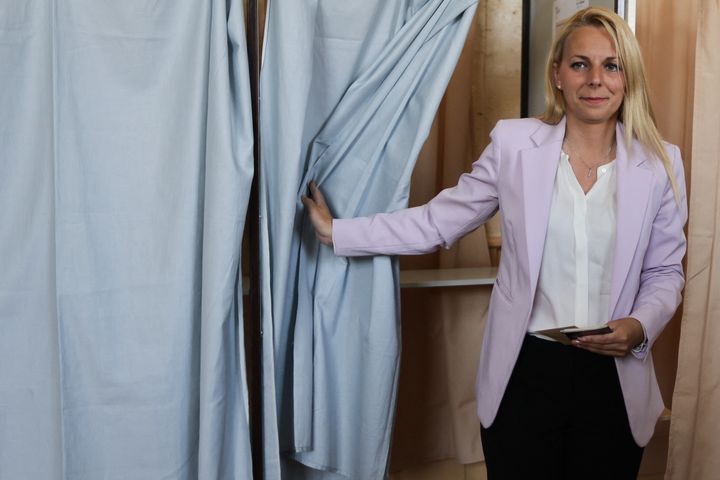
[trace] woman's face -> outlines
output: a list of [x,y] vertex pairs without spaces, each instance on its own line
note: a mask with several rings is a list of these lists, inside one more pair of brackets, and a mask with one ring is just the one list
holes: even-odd
[[566,38],[561,62],[554,64],[555,85],[561,89],[566,105],[566,113],[568,120],[591,124],[615,122],[624,97],[624,74],[620,70],[618,60],[612,39],[604,29],[590,26],[586,26],[577,29]]

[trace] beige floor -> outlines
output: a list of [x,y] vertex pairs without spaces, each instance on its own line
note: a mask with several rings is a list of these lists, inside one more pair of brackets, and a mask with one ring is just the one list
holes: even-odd
[[[397,472],[390,476],[390,480],[487,480],[484,463],[461,465],[452,460],[447,460],[418,466]],[[645,450],[638,480],[663,480],[665,469],[669,428],[669,414],[659,422],[654,436],[650,443]]]
[[437,462],[404,470],[391,475],[389,480],[487,480],[487,477],[484,463],[464,465],[457,464],[452,460]]
[[[486,471],[483,463],[472,464],[468,465],[460,465],[451,460],[428,464],[401,471],[391,475],[389,480],[487,480]],[[649,473],[645,474],[641,473],[637,480],[663,480],[663,473]]]

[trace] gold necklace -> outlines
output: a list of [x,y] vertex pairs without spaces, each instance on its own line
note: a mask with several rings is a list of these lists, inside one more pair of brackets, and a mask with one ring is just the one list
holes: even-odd
[[[603,159],[599,162],[592,166],[588,165],[582,158],[582,157],[579,153],[575,153],[577,158],[583,166],[587,168],[586,178],[588,179],[592,178],[593,170],[596,172],[597,167],[605,163],[608,161],[613,148],[615,145],[615,141],[613,138],[613,141],[609,147]],[[564,143],[572,149],[573,148],[569,141],[566,140]]]

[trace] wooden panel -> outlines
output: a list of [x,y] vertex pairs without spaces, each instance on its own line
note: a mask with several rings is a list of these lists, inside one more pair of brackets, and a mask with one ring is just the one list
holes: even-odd
[[493,285],[497,274],[497,268],[493,267],[477,267],[475,268],[428,269],[424,270],[404,270],[400,272],[400,284],[401,288],[419,288],[450,287],[484,285]]

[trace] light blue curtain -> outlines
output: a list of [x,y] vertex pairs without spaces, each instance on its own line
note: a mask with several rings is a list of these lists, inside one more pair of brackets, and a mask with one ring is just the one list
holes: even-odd
[[239,277],[240,248],[252,171],[252,135],[242,0],[0,0],[0,411],[0,480],[194,479],[251,479]]
[[334,216],[349,217],[399,209],[407,205],[411,172],[460,53],[473,16],[476,0],[425,0],[388,2],[384,0],[274,0],[270,1],[261,79],[261,128],[262,136],[261,215],[263,219],[264,336],[265,462],[267,478],[329,478],[376,479],[386,475],[392,429],[399,360],[399,299],[396,261],[386,257],[347,260],[335,257],[330,249],[318,246],[298,199],[310,179],[315,179],[328,197]]

